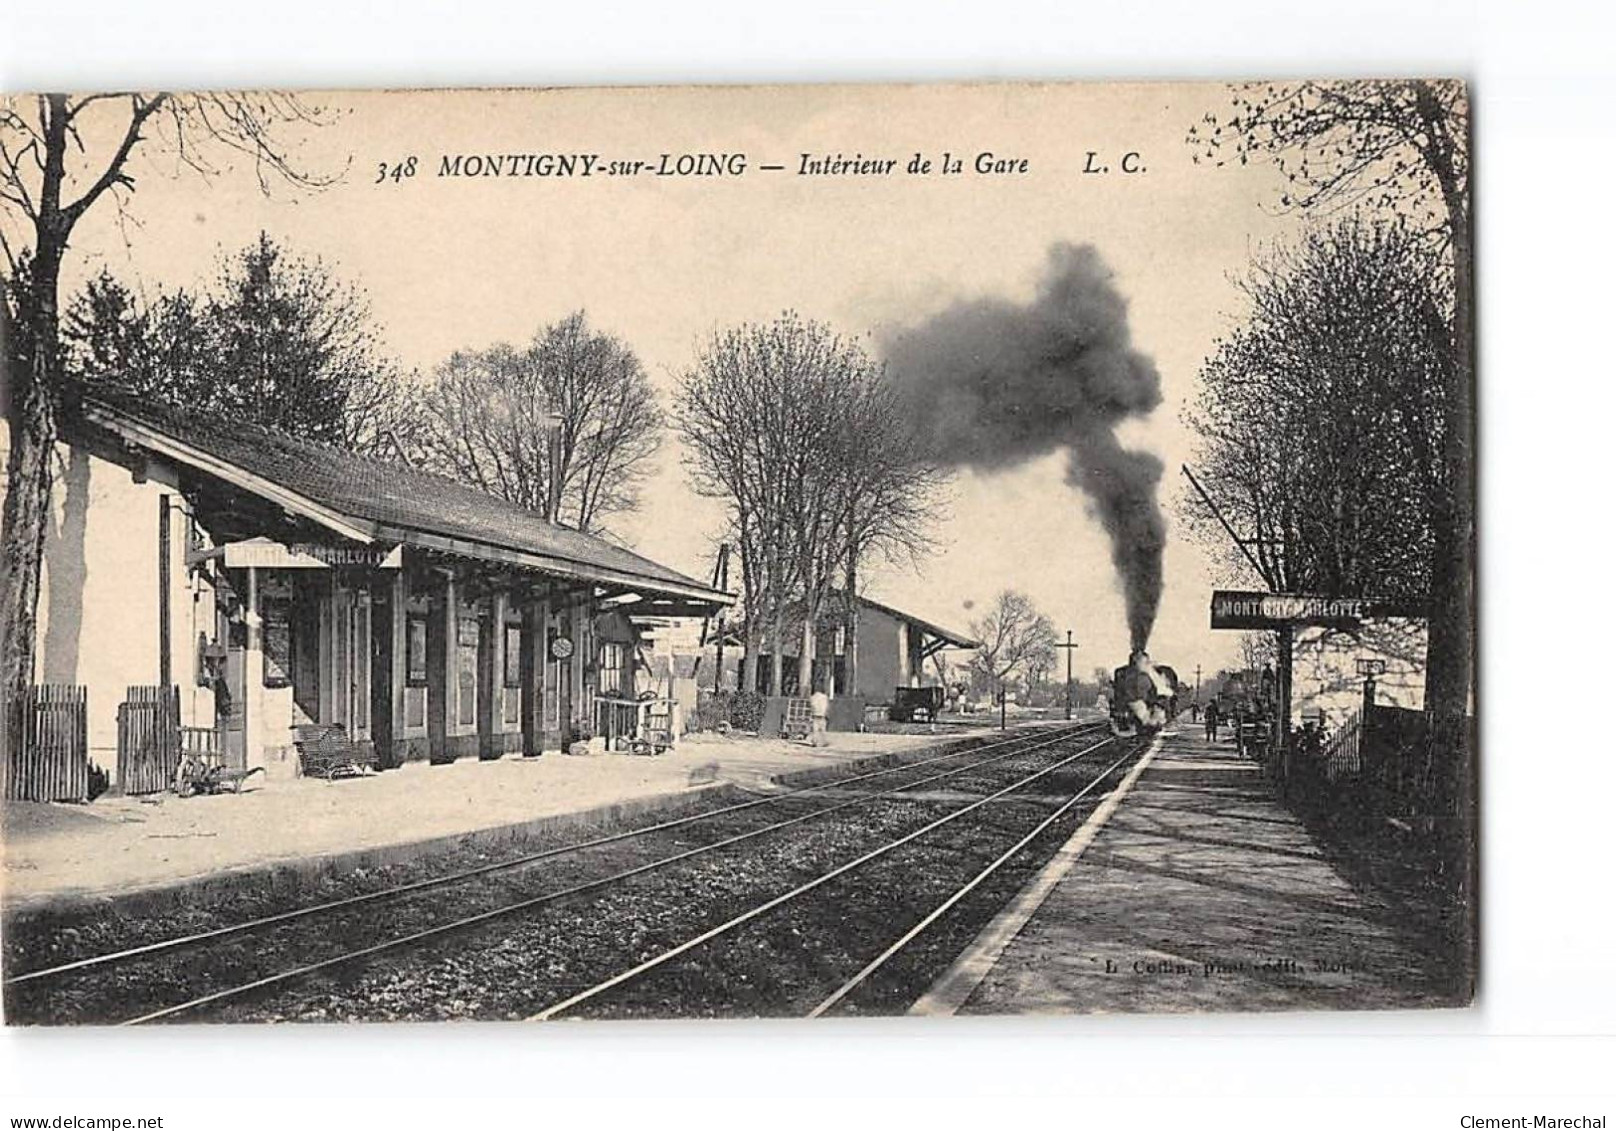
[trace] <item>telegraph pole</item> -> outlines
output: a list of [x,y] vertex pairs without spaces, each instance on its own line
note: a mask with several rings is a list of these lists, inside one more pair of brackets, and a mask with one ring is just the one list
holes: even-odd
[[1196,676],[1195,695],[1194,702],[1199,706],[1199,698],[1201,686],[1201,677],[1202,671],[1201,666],[1198,662],[1196,670]]
[[[727,632],[726,618],[722,610],[717,613],[716,636],[716,655],[714,681],[714,693],[722,692],[724,675],[724,639]],[[713,577],[713,588],[727,591],[729,580],[729,568],[730,546],[727,542],[719,544]],[[704,649],[709,639],[710,622],[704,618],[700,643]]]
[[1068,629],[1066,643],[1054,646],[1065,650],[1067,659],[1067,670],[1065,704],[1065,719],[1070,720],[1073,714],[1073,652],[1079,645],[1073,642],[1073,631]]

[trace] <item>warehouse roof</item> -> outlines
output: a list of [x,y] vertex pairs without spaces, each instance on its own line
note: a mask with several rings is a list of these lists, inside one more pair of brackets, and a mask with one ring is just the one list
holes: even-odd
[[860,602],[867,607],[879,610],[918,629],[925,634],[933,637],[945,644],[964,649],[978,649],[982,647],[982,642],[960,633],[943,627],[865,596],[860,595]]
[[444,477],[244,423],[222,425],[173,406],[98,387],[82,394],[83,417],[133,444],[267,498],[356,541],[400,543],[519,566],[638,591],[647,596],[670,596],[716,604],[731,604],[734,597],[601,538],[549,522],[532,511]]
[[[858,599],[861,606],[876,610],[905,623],[925,637],[930,637],[935,647],[951,647],[969,650],[981,649],[982,642],[962,633],[941,626],[861,594]],[[839,618],[843,599],[841,590],[831,590],[823,606],[825,616]],[[725,642],[729,644],[742,645],[743,641],[737,627],[733,626],[725,636]],[[800,605],[796,615],[800,615]]]

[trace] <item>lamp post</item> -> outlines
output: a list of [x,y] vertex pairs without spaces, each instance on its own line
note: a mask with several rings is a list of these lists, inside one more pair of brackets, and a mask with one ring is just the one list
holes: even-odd
[[1375,678],[1386,670],[1386,662],[1381,658],[1358,658],[1355,663],[1357,672],[1364,680],[1363,711],[1367,723],[1367,716],[1374,704],[1375,688]]

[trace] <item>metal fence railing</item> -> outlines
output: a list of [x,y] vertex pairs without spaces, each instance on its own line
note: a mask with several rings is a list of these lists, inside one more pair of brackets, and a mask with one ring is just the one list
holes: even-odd
[[1329,736],[1323,746],[1320,757],[1324,777],[1332,784],[1339,784],[1348,779],[1355,779],[1361,774],[1362,766],[1360,745],[1364,723],[1360,712],[1354,712],[1339,729]]
[[1322,795],[1315,799],[1333,806],[1345,804],[1387,817],[1449,817],[1470,805],[1469,743],[1467,733],[1457,726],[1434,727],[1423,712],[1377,705],[1353,714],[1337,730],[1319,739],[1294,730],[1282,761],[1287,789]]

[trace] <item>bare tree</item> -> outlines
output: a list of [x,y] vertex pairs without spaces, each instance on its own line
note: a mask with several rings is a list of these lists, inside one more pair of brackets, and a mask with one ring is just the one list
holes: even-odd
[[1431,713],[1450,718],[1464,716],[1472,687],[1474,539],[1472,243],[1469,204],[1470,115],[1464,85],[1458,81],[1401,81],[1247,83],[1233,88],[1230,115],[1211,115],[1189,133],[1198,158],[1218,164],[1273,159],[1290,184],[1281,204],[1310,211],[1345,210],[1362,205],[1401,216],[1430,239],[1450,277],[1446,364],[1440,385],[1444,422],[1440,452],[1444,489],[1437,497],[1431,543],[1430,637],[1426,705]]
[[483,350],[458,352],[442,363],[421,398],[420,430],[412,437],[426,463],[464,482],[541,513],[546,519],[596,533],[615,515],[631,512],[638,506],[638,490],[659,447],[663,417],[643,367],[633,352],[615,336],[591,329],[582,310],[540,329],[526,349],[502,343]]
[[[728,502],[729,539],[736,544],[741,562],[746,640],[743,687],[755,686],[757,655],[766,625],[771,648],[770,687],[780,689],[784,635],[788,620],[800,630],[798,687],[810,688],[817,630],[828,598],[839,581],[853,607],[860,562],[873,553],[895,554],[922,546],[936,482],[900,412],[882,370],[856,343],[789,311],[768,325],[749,324],[714,333],[681,381],[677,412],[697,490]],[[849,639],[856,639],[856,612],[849,624]]]
[[841,554],[841,589],[847,642],[845,675],[848,691],[859,694],[858,635],[860,614],[859,591],[863,565],[872,558],[911,565],[936,544],[930,532],[944,515],[940,495],[948,473],[938,466],[911,421],[884,372],[858,389],[849,417],[845,481],[837,547]]
[[803,563],[795,548],[804,528],[818,519],[799,519],[798,511],[820,486],[800,482],[817,470],[814,444],[825,436],[822,424],[811,423],[825,406],[814,402],[807,385],[827,357],[825,333],[789,312],[771,324],[748,324],[714,332],[700,350],[692,367],[681,378],[676,413],[697,492],[727,501],[730,538],[736,546],[742,571],[744,654],[741,687],[756,687],[756,662],[766,627],[771,648],[770,688],[777,694],[782,684],[782,649],[788,605],[796,593]]
[[0,198],[7,219],[0,227],[0,247],[7,260],[0,305],[5,311],[0,327],[10,445],[0,553],[0,685],[20,698],[32,676],[38,596],[62,387],[59,300],[60,276],[70,239],[80,221],[106,197],[121,211],[136,187],[132,158],[156,136],[162,148],[195,173],[210,175],[221,152],[250,158],[262,189],[277,181],[308,189],[334,181],[298,167],[286,128],[322,124],[329,116],[294,95],[210,93],[186,95],[119,92],[82,95],[51,94],[0,99]]
[[858,588],[862,565],[876,555],[893,562],[912,560],[934,544],[929,530],[941,513],[937,494],[943,475],[911,424],[883,368],[871,361],[855,343],[833,339],[822,370],[806,381],[820,409],[805,447],[810,456],[809,473],[794,480],[802,495],[795,504],[794,544],[802,585],[802,635],[797,686],[808,688],[817,645],[815,634],[833,592],[839,584],[847,644],[846,689],[857,693],[859,604]]
[[972,668],[992,683],[1002,695],[1006,683],[1017,673],[1027,675],[1036,668],[1047,670],[1054,665],[1058,638],[1053,624],[1024,593],[1008,589],[1000,592],[987,612],[971,624],[971,632],[981,643],[972,660]]
[[1266,666],[1275,664],[1279,659],[1277,645],[1272,632],[1245,632],[1240,635],[1238,643],[1241,666],[1239,670],[1248,672],[1261,670]]

